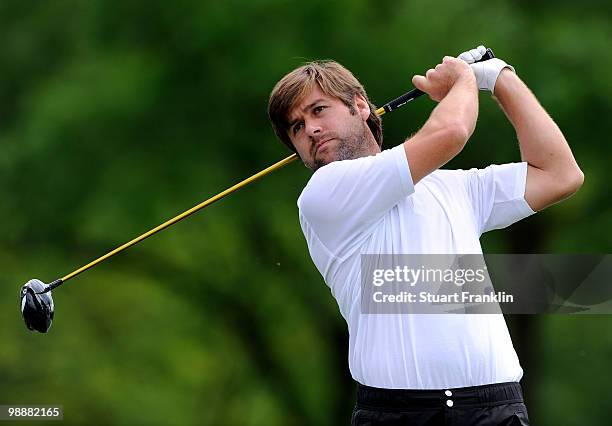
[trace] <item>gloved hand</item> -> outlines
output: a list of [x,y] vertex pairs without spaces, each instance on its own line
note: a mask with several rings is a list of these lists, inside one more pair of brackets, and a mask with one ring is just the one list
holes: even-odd
[[484,90],[488,90],[494,93],[495,84],[499,75],[504,68],[508,68],[515,72],[514,68],[501,59],[495,58],[481,62],[474,62],[480,60],[486,51],[485,47],[481,45],[474,49],[462,53],[457,57],[468,63],[474,71],[479,89]]

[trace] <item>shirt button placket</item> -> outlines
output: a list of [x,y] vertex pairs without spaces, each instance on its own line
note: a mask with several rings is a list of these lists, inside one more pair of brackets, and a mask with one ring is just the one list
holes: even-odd
[[[447,399],[446,402],[447,407],[453,407],[454,403],[453,400],[449,399]],[[448,397],[452,396],[452,391],[448,390],[445,390],[444,394]]]

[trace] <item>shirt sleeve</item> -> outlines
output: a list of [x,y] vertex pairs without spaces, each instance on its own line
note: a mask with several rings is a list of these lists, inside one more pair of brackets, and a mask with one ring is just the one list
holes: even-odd
[[402,199],[415,192],[403,144],[375,155],[351,160],[335,161],[321,168],[314,173],[298,200],[298,205],[302,226],[307,225],[332,254],[337,255],[359,236],[367,232],[392,208]]
[[467,191],[472,207],[477,226],[481,234],[491,230],[504,228],[518,221],[535,213],[524,199],[527,173],[527,162],[487,166],[485,169],[472,169],[467,171],[466,178]]

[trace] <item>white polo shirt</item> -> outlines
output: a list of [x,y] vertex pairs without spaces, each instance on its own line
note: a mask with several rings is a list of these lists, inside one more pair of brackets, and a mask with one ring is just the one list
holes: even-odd
[[312,259],[336,299],[349,330],[349,366],[353,379],[365,385],[382,388],[413,389],[443,389],[513,381],[519,381],[523,373],[513,346],[503,315],[463,314],[361,314],[361,301],[360,254],[482,254],[479,237],[484,232],[505,227],[534,213],[524,199],[527,163],[515,163],[490,166],[484,169],[458,170],[437,170],[413,185],[403,144],[373,156],[330,163],[314,173],[298,199],[299,218]]

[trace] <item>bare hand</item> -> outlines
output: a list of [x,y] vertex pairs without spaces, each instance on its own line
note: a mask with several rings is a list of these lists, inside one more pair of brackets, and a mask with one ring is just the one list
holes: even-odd
[[429,95],[431,99],[437,102],[441,101],[448,93],[457,82],[466,79],[475,79],[473,71],[467,63],[459,59],[449,56],[445,56],[442,63],[436,65],[435,69],[431,69],[426,72],[425,76],[416,75],[412,78],[412,82],[416,88],[421,90]]

